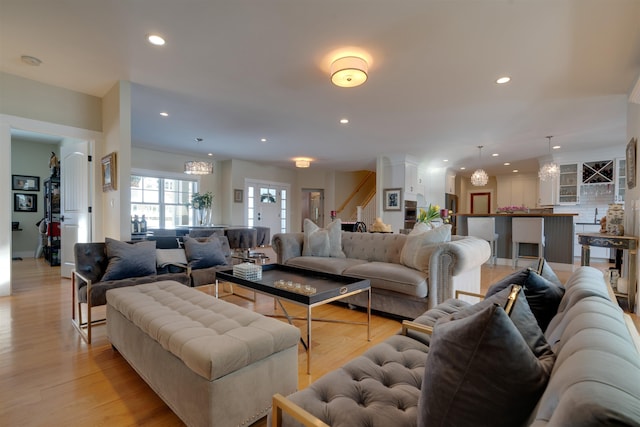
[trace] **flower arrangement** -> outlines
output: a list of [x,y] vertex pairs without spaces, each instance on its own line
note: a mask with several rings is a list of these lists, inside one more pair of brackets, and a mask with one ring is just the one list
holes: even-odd
[[436,205],[429,204],[427,209],[420,208],[418,216],[416,222],[429,223],[434,220],[441,218],[440,213],[440,206]]
[[211,192],[208,192],[201,194],[197,192],[192,195],[191,202],[189,205],[195,209],[207,209],[212,207],[212,201],[214,197]]
[[497,212],[500,213],[512,213],[518,211],[522,211],[527,212],[528,208],[525,206],[518,206],[512,205],[514,206],[506,206],[497,208]]

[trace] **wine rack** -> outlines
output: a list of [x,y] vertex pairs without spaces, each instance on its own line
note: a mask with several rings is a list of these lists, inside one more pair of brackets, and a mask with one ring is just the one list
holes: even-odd
[[606,161],[585,162],[583,163],[582,174],[582,180],[583,184],[608,183],[612,183],[614,174],[614,164],[613,160],[604,160]]

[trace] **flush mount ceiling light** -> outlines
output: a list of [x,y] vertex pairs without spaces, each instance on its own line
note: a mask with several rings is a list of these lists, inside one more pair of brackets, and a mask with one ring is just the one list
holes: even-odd
[[213,173],[213,165],[211,162],[203,161],[187,161],[184,165],[184,173],[194,175],[205,175]]
[[334,85],[341,87],[355,87],[364,83],[368,77],[368,64],[364,59],[354,56],[346,56],[335,60],[331,65],[331,80]]
[[310,163],[311,159],[305,158],[297,158],[299,159],[294,159],[295,163],[295,166],[299,168],[306,168],[310,167]]
[[[485,186],[488,182],[488,175],[482,168],[475,170],[471,177],[471,181],[472,185],[477,186]],[[478,146],[479,150],[479,158],[481,158],[481,151],[483,147],[484,146]]]
[[165,39],[160,36],[156,34],[151,34],[147,36],[147,40],[152,44],[158,46],[163,46],[165,43]]
[[[560,173],[560,169],[557,163],[552,160],[549,162],[544,164],[540,169],[538,173],[540,180],[545,181],[552,180],[558,177]],[[548,138],[549,153],[551,156],[551,140],[552,136],[546,136],[547,140]]]
[[37,66],[41,65],[42,61],[40,59],[33,56],[26,55],[22,55],[21,57],[21,61],[26,64],[32,66]]

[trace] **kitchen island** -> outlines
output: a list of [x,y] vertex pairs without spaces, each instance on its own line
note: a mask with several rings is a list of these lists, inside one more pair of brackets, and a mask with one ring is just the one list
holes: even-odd
[[[455,214],[457,221],[457,235],[467,235],[467,217],[495,217],[495,232],[499,234],[496,249],[498,258],[511,260],[512,248],[512,218],[517,217],[544,217],[545,248],[544,255],[546,260],[554,263],[573,264],[574,250],[574,217],[578,213],[530,213],[484,214],[459,214]],[[522,243],[520,251],[520,255],[537,257],[537,245]]]

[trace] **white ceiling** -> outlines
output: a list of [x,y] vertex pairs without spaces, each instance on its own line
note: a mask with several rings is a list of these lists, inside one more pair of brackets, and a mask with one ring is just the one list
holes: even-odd
[[[374,169],[376,155],[408,155],[428,165],[473,169],[482,165],[493,175],[518,168],[522,171],[536,171],[539,158],[548,156],[547,135],[566,152],[625,145],[628,95],[640,75],[640,0],[133,0],[0,0],[0,71],[101,97],[119,80],[132,81],[132,136],[134,145],[165,151],[262,161],[292,168],[294,156],[313,157],[312,166],[343,170]],[[328,79],[332,54],[351,48],[364,52],[370,60],[369,80],[360,88],[335,88]],[[145,34],[156,32],[167,38],[164,48],[147,44]],[[26,53],[44,61],[39,67],[26,66],[19,58]],[[503,75],[512,76],[512,83],[499,86],[494,80]],[[351,119],[347,126],[338,123],[342,116]],[[160,117],[161,110],[170,112],[169,118]],[[477,145],[485,145],[480,160]]]

